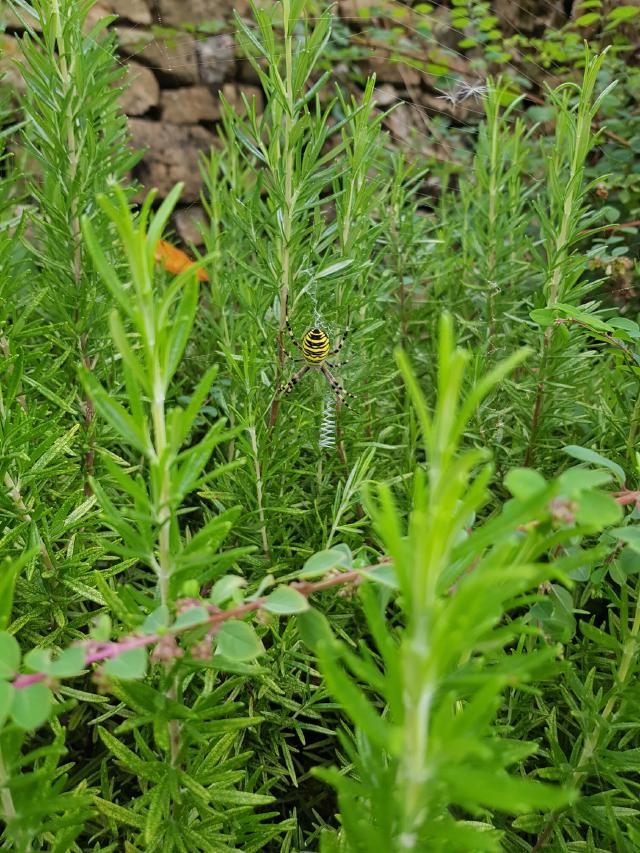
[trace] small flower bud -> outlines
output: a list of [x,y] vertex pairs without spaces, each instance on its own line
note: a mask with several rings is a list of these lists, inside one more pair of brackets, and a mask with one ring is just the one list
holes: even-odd
[[181,598],[176,601],[176,613],[179,615],[193,608],[201,605],[203,603],[197,598]]
[[552,518],[556,523],[570,525],[575,522],[575,513],[577,509],[576,503],[563,498],[557,497],[551,501],[548,508]]
[[199,660],[209,660],[212,655],[212,637],[209,635],[191,647],[191,654],[194,659]]
[[268,625],[272,624],[274,615],[260,608],[256,613],[255,617],[255,621],[260,624],[264,625]]
[[172,660],[184,656],[184,651],[177,644],[175,637],[171,634],[167,634],[160,639],[151,653],[151,659],[155,662],[168,662]]
[[356,595],[358,585],[360,585],[356,582],[352,582],[346,584],[339,590],[338,595],[344,598],[351,598]]
[[104,671],[102,667],[97,667],[92,674],[92,679],[99,694],[106,694],[110,692],[111,686],[111,681]]

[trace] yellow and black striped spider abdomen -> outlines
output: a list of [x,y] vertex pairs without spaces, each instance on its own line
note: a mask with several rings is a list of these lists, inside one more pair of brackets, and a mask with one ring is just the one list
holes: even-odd
[[325,332],[319,329],[315,328],[305,334],[302,343],[302,352],[306,361],[312,364],[320,364],[326,359],[329,353],[330,345],[329,339]]

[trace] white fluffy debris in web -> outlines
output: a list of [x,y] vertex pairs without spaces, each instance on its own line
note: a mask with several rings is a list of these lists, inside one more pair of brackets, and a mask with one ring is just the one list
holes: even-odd
[[487,86],[479,80],[471,83],[464,80],[458,80],[453,88],[450,91],[436,90],[442,93],[437,98],[449,102],[454,105],[461,103],[471,98],[478,98],[487,93]]

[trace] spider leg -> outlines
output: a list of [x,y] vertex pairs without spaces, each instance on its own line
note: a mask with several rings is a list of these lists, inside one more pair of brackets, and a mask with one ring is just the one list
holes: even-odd
[[285,321],[286,325],[291,341],[296,348],[302,353],[303,349],[298,342],[295,337],[289,320],[288,309],[288,292],[287,294],[285,304]]
[[292,376],[287,383],[283,384],[278,390],[278,395],[290,393],[293,389],[309,370],[311,365],[306,365]]
[[326,364],[322,364],[321,369],[324,375],[339,401],[348,408],[351,409],[351,408],[346,401],[346,397],[348,396],[355,399],[357,396],[349,392],[336,380],[329,370]]
[[330,355],[335,355],[339,353],[344,345],[348,336],[350,332],[349,326],[348,325],[342,336],[340,341],[334,349],[327,354]]
[[349,363],[352,359],[345,359],[345,360],[338,362],[330,362],[328,361],[326,362],[327,366],[333,370],[342,366]]

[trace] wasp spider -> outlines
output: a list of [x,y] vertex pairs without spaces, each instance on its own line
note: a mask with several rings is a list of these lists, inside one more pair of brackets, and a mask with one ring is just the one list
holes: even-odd
[[329,337],[322,329],[314,328],[306,332],[302,340],[302,344],[298,343],[290,324],[287,304],[285,318],[286,326],[293,345],[300,351],[305,362],[304,366],[291,377],[288,382],[282,385],[279,390],[278,394],[288,394],[310,370],[318,370],[323,373],[339,402],[350,408],[346,401],[346,397],[355,398],[355,395],[349,392],[338,382],[329,369],[334,369],[339,364],[326,360],[331,356],[337,355],[341,350],[349,332],[348,328],[344,333],[339,343],[331,350]]

